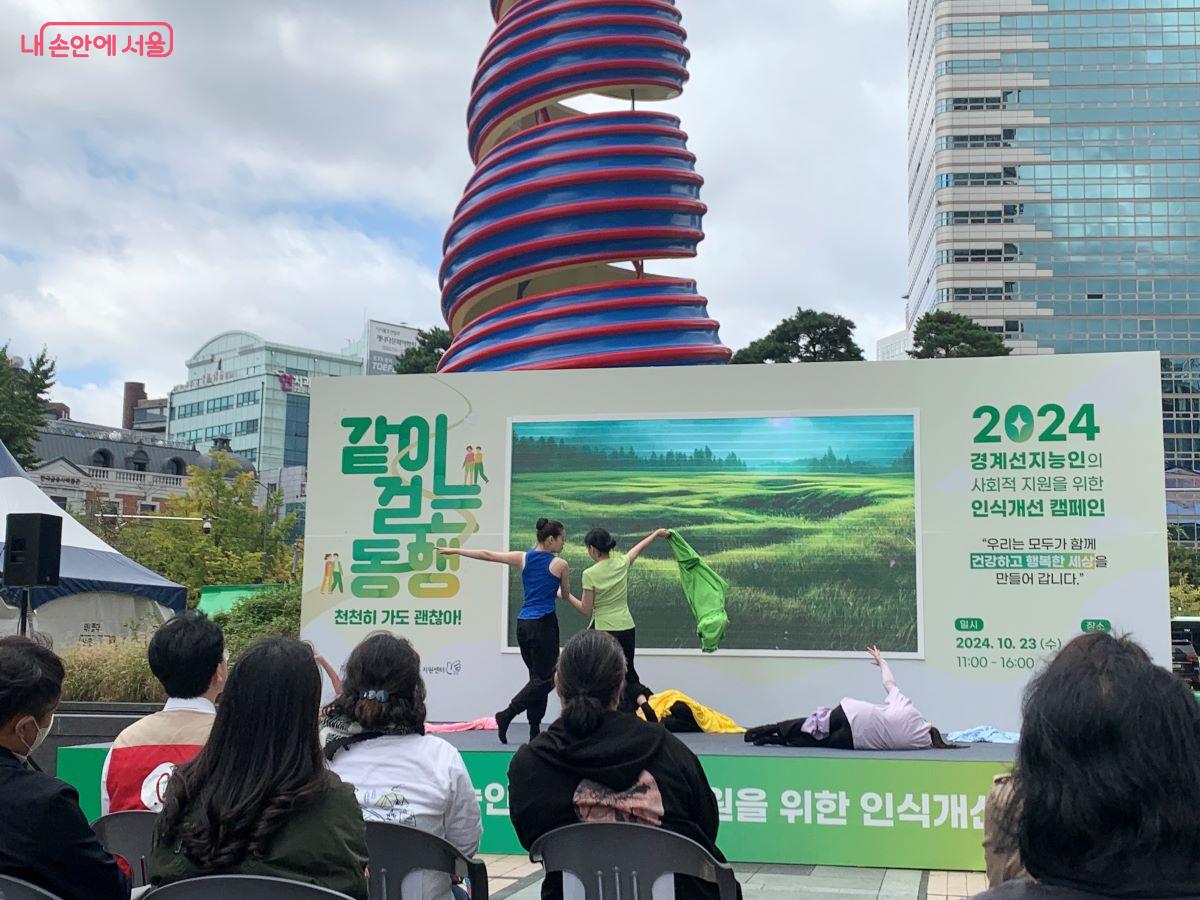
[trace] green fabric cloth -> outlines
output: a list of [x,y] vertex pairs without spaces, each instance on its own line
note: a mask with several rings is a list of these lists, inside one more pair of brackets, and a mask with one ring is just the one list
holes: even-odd
[[593,624],[595,629],[603,631],[622,631],[634,628],[635,623],[628,606],[628,577],[630,565],[625,555],[613,550],[608,558],[599,561],[583,571],[582,580],[583,589],[594,591]]
[[[368,897],[365,869],[368,863],[364,821],[353,788],[331,772],[326,772],[327,788],[311,805],[288,816],[285,825],[272,837],[264,857],[245,860],[233,870],[220,873],[202,872],[174,846],[155,846],[149,858],[150,883],[156,886],[206,874],[239,874],[282,878],[326,887],[363,900]],[[194,808],[187,812],[186,821],[197,821],[201,812]]]
[[729,622],[725,607],[725,593],[728,588],[727,582],[710,567],[677,532],[671,532],[668,539],[678,565],[683,589],[696,621],[698,634],[703,652],[715,652]]

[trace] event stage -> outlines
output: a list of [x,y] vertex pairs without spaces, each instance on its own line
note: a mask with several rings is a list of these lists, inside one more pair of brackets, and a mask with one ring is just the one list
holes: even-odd
[[[975,743],[957,751],[865,752],[748,746],[739,735],[679,735],[698,756],[718,797],[721,819],[718,844],[730,860],[744,862],[960,870],[983,870],[982,837],[984,799],[995,775],[1011,767],[1015,746]],[[494,730],[441,734],[461,752],[479,796],[484,826],[481,853],[523,853],[508,817],[507,767],[519,744],[500,745]],[[85,813],[93,820],[99,813],[99,782],[108,743],[59,749],[58,776],[76,787]],[[515,737],[528,727],[516,722],[509,733]]]
[[[876,752],[767,746],[757,747],[746,743],[741,735],[697,734],[677,734],[679,738],[698,756],[779,757],[807,757],[823,759],[836,758],[882,760],[932,760],[940,762],[984,762],[1011,765],[1015,752],[1015,745],[984,743],[968,744],[957,750],[886,751]],[[517,721],[509,728],[510,745],[500,744],[495,731],[475,731],[438,734],[462,752],[502,752],[510,756],[523,741],[513,740],[528,732],[528,726]]]

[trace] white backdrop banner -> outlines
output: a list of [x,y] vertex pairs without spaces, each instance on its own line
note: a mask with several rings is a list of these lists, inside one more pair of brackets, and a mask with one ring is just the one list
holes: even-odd
[[[580,594],[586,531],[604,526],[625,550],[659,526],[677,530],[728,583],[728,632],[716,653],[702,654],[669,546],[655,542],[631,570],[630,607],[637,624],[638,674],[654,690],[676,688],[748,725],[800,716],[848,696],[882,699],[878,678],[861,649],[878,644],[892,660],[901,689],[943,730],[979,725],[1017,726],[1021,691],[1040,662],[1077,634],[1094,628],[1134,634],[1162,664],[1169,664],[1164,484],[1157,353],[878,363],[670,368],[317,379],[312,388],[302,634],[336,667],[365,635],[384,628],[411,638],[422,656],[433,718],[470,719],[500,710],[527,677],[514,638],[521,597],[519,574],[501,565],[436,555],[436,547],[529,549],[540,516],[564,522],[573,590]],[[572,607],[559,601],[563,638],[588,624]]]

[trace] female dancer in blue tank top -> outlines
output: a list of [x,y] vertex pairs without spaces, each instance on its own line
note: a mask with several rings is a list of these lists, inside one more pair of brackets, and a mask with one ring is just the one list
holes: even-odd
[[464,549],[443,549],[440,553],[505,564],[521,571],[524,599],[517,621],[518,645],[529,676],[527,684],[515,695],[506,708],[496,713],[500,741],[507,744],[507,730],[513,719],[523,711],[527,713],[530,729],[530,739],[537,736],[547,707],[547,697],[554,688],[554,674],[560,647],[556,602],[559,592],[573,603],[579,603],[570,593],[568,563],[557,555],[563,550],[565,531],[562,522],[541,518],[536,523],[537,545],[529,551],[499,551]]

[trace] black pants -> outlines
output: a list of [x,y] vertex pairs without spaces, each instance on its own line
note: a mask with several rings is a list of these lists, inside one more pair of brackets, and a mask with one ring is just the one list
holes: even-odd
[[548,695],[554,688],[554,674],[559,654],[560,644],[559,625],[556,612],[537,619],[517,620],[517,638],[522,658],[528,670],[529,680],[510,702],[508,709],[514,716],[525,710],[530,725],[539,725],[545,715]]
[[639,677],[634,665],[634,660],[636,648],[636,628],[619,631],[606,631],[620,644],[626,663],[626,674],[625,678],[626,690],[619,703],[620,711],[632,712],[636,710],[637,693],[645,689],[641,685]]
[[745,741],[760,745],[772,744],[799,747],[820,747],[850,750],[854,749],[851,728],[843,709],[840,705],[832,709],[829,722],[830,732],[825,738],[818,739],[803,731],[802,727],[807,717],[784,721],[771,725],[749,729],[745,737]]

